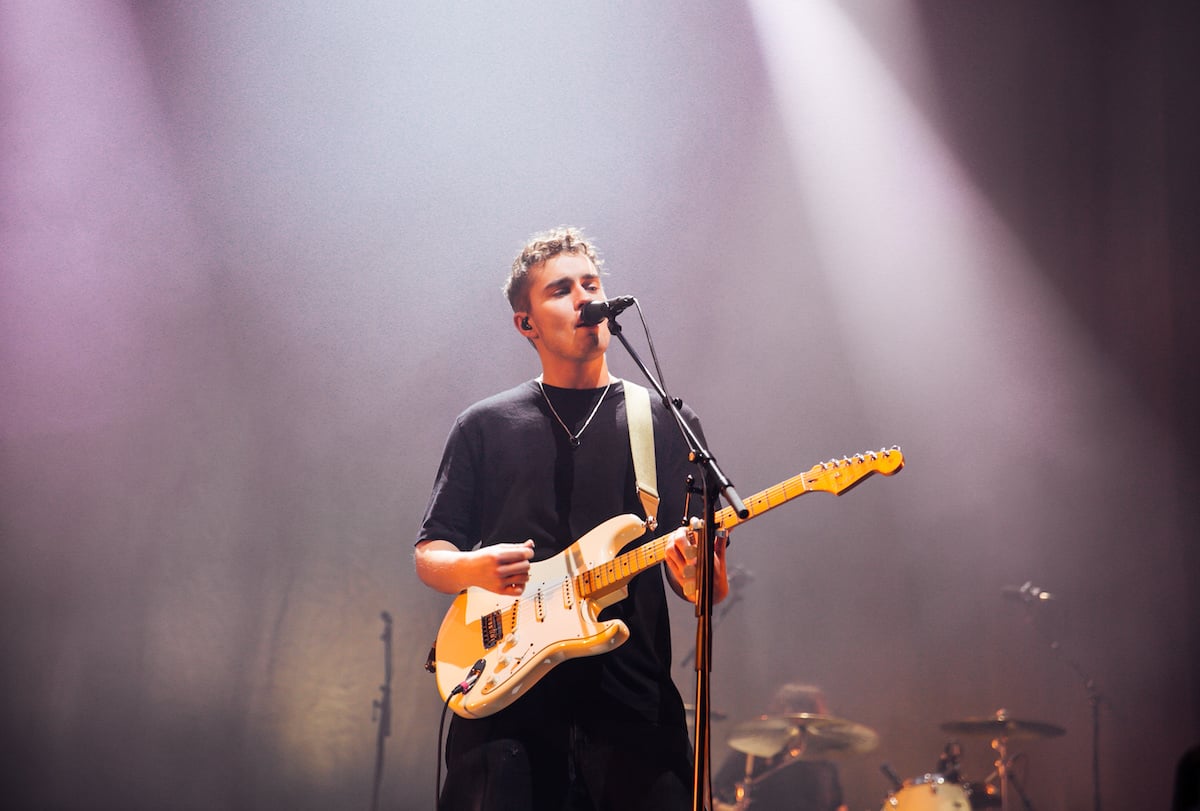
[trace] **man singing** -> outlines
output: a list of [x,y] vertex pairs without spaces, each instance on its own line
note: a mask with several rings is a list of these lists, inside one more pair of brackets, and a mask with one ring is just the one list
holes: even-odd
[[[534,345],[542,374],[470,407],[457,418],[450,432],[415,549],[416,573],[427,586],[450,595],[472,586],[507,595],[521,595],[529,579],[531,562],[554,557],[602,521],[625,513],[646,516],[637,489],[623,381],[610,375],[605,354],[611,337],[607,322],[587,326],[581,317],[584,304],[604,299],[600,260],[593,245],[576,229],[564,227],[533,236],[514,261],[505,289],[517,333]],[[660,567],[652,567],[630,580],[627,598],[605,608],[600,619],[622,619],[631,631],[627,642],[608,653],[565,660],[509,706],[482,719],[453,718],[447,740],[447,774],[440,805],[448,811],[611,810],[683,811],[691,808],[692,761],[682,702],[670,675],[671,651],[667,598]],[[688,474],[701,478],[674,418],[656,397],[650,397],[660,521],[665,528],[683,525]],[[666,582],[683,597],[690,533],[674,530],[666,554]],[[723,540],[717,539],[713,563],[714,603],[728,594]],[[684,416],[698,436],[702,436],[696,415],[684,407]],[[703,515],[700,497],[690,499],[689,513]],[[649,532],[626,548],[650,541]]]

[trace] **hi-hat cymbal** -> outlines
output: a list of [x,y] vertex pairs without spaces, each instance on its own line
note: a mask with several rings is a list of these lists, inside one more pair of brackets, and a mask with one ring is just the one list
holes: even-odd
[[970,718],[943,723],[940,728],[945,732],[962,735],[975,735],[996,738],[1006,738],[1012,740],[1049,738],[1064,735],[1066,729],[1049,723],[1038,721],[1014,719],[1002,714],[988,717]]
[[763,717],[739,724],[733,729],[727,744],[737,751],[763,758],[769,758],[789,749],[800,749],[793,757],[805,760],[821,760],[864,753],[878,746],[878,733],[864,725],[843,719],[808,713],[798,713]]

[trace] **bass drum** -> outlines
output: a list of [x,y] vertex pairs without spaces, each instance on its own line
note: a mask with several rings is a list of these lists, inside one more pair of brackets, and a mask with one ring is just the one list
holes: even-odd
[[890,794],[880,811],[972,811],[968,796],[960,785],[946,781],[943,776],[936,774],[927,774],[906,782],[898,791]]

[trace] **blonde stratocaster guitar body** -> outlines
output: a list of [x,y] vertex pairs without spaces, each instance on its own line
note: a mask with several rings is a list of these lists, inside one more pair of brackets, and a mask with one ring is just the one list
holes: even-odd
[[629,637],[628,627],[620,620],[601,622],[596,617],[604,607],[625,597],[627,589],[618,587],[595,599],[580,599],[575,578],[613,560],[622,547],[646,532],[645,522],[633,515],[624,515],[605,521],[562,552],[549,559],[531,564],[530,579],[518,599],[473,587],[459,593],[440,627],[436,644],[438,686],[444,700],[480,658],[487,663],[474,690],[452,698],[450,708],[463,717],[485,717],[509,705],[555,665],[567,658],[601,653],[619,646]]
[[[604,521],[555,557],[531,564],[530,578],[522,594],[515,598],[472,587],[458,594],[442,623],[435,643],[436,677],[440,694],[456,714],[466,718],[484,718],[510,705],[564,659],[602,654],[624,644],[630,632],[621,620],[598,621],[600,611],[627,596],[627,584],[635,575],[664,561],[669,533],[619,555],[620,549],[646,532],[645,521],[629,513]],[[898,447],[820,463],[806,472],[744,500],[750,515],[743,520],[728,507],[716,512],[717,528],[726,530],[805,493],[819,491],[839,495],[873,473],[890,475],[903,467],[903,457]],[[469,690],[455,692],[474,667],[479,679]]]

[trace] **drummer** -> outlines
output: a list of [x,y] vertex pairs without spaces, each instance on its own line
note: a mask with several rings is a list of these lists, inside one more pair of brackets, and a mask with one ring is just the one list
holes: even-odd
[[[751,808],[757,811],[846,811],[837,766],[829,761],[803,759],[802,739],[770,757],[759,757],[734,751],[727,757],[713,778],[714,811],[740,811]],[[826,716],[830,714],[827,700],[821,689],[813,685],[793,682],[784,684],[776,691],[765,712],[772,717],[804,713]]]

